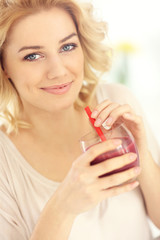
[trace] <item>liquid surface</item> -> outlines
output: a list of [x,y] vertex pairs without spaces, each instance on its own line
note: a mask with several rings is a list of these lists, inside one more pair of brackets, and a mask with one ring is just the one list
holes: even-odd
[[122,142],[122,147],[116,149],[108,152],[106,152],[100,155],[96,158],[90,163],[92,165],[97,164],[108,159],[117,157],[122,155],[126,153],[132,152],[137,154],[137,159],[133,162],[126,165],[120,168],[116,169],[101,176],[100,177],[108,176],[115,173],[121,172],[130,168],[135,167],[139,165],[139,161],[138,152],[135,144],[132,140],[131,138],[127,137],[122,137],[124,138],[119,138]]

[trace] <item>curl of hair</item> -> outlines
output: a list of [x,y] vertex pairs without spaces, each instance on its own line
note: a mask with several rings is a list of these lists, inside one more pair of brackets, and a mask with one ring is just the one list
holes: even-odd
[[18,131],[19,128],[27,128],[31,127],[29,123],[20,120],[20,113],[22,109],[22,104],[19,95],[11,81],[6,76],[3,67],[3,52],[9,31],[16,21],[22,18],[43,10],[47,10],[53,7],[57,7],[63,9],[69,13],[74,21],[84,54],[84,84],[83,84],[78,97],[75,103],[75,107],[83,107],[90,103],[101,74],[108,71],[110,67],[112,53],[111,49],[104,41],[107,35],[107,25],[106,23],[95,18],[93,6],[89,3],[78,3],[74,0],[0,0],[0,73],[0,117],[6,127],[8,133],[14,131]]

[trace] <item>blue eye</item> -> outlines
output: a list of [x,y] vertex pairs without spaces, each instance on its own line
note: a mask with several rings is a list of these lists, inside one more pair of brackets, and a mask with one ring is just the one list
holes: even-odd
[[71,43],[72,44],[67,44],[63,46],[61,52],[69,52],[73,50],[77,47],[77,44]]
[[24,57],[24,60],[30,61],[34,61],[40,58],[40,55],[36,53],[31,53],[33,54],[30,54]]

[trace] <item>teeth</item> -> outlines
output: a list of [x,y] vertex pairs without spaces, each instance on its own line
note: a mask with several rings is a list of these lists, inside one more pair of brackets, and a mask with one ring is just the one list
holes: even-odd
[[65,86],[59,88],[61,89],[67,86],[66,84]]
[[64,85],[63,87],[54,88],[57,89],[61,89],[65,87]]
[[57,89],[61,89],[67,86],[68,85],[63,85],[65,86],[54,88]]

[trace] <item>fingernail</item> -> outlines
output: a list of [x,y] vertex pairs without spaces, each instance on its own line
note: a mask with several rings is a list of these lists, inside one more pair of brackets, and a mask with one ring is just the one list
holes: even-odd
[[140,173],[141,170],[140,167],[135,167],[134,170],[136,174]]
[[113,139],[115,140],[112,140],[114,145],[119,146],[117,145],[121,145],[122,141],[118,139]]
[[92,118],[96,118],[98,114],[98,110],[97,112],[96,110],[92,112],[91,116]]
[[129,113],[125,113],[123,116],[126,118],[131,118],[133,116]]
[[108,130],[112,127],[110,125],[112,122],[112,118],[110,117],[108,118],[103,122],[102,126],[107,130]]
[[134,188],[138,186],[139,184],[139,182],[137,181],[132,183],[131,184],[131,188]]
[[110,130],[111,128],[111,126],[105,125],[104,126],[104,122],[102,125],[104,129],[105,127],[106,130]]
[[112,117],[108,117],[105,122],[106,125],[110,125],[111,124],[113,120]]
[[101,125],[102,121],[99,117],[95,122],[94,125],[94,126],[99,127]]
[[138,154],[132,153],[129,154],[129,159],[132,160],[136,159],[137,155]]

